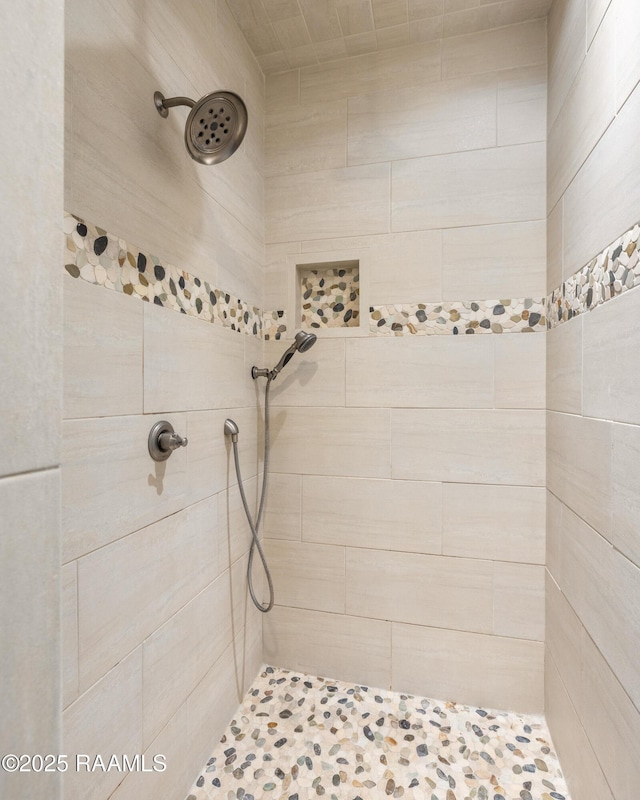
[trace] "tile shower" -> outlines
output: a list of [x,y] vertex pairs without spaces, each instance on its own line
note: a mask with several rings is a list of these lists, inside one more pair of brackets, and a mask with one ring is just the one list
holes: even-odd
[[[638,489],[638,294],[640,69],[639,12],[632,0],[531,2],[529,17],[506,0],[463,9],[451,2],[404,5],[407,24],[388,25],[391,3],[335,4],[339,26],[355,26],[365,6],[373,12],[376,48],[352,31],[343,54],[319,42],[294,45],[304,4],[183,3],[147,4],[130,0],[69,0],[66,5],[65,135],[64,254],[54,268],[64,292],[61,587],[63,739],[65,752],[166,754],[164,774],[63,774],[61,791],[72,800],[280,799],[405,797],[438,800],[636,800],[640,734]],[[272,472],[263,535],[275,582],[276,607],[262,618],[247,598],[245,575],[250,539],[222,426],[229,414],[239,423],[242,470],[253,502],[260,477],[261,395],[248,373],[253,364],[275,363],[298,326],[316,331],[320,341],[273,384]],[[183,153],[178,115],[160,121],[151,101],[155,90],[199,96],[221,86],[242,95],[250,112],[246,140],[230,160],[210,168],[196,165]],[[144,446],[152,423],[163,417],[190,441],[162,467],[151,463]],[[20,798],[25,786],[10,775],[6,796]],[[28,799],[57,796],[45,782]],[[269,52],[271,35],[293,48]],[[54,508],[55,491],[39,495]]]

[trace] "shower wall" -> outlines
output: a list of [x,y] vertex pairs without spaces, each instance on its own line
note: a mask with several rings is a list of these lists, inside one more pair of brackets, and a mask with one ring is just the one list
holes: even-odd
[[[629,800],[636,797],[640,746],[640,550],[638,463],[640,459],[640,380],[638,366],[640,291],[637,287],[551,330],[547,336],[548,436],[547,444],[548,502],[546,699],[547,719],[575,800]],[[640,162],[640,6],[633,0],[603,2],[555,1],[549,19],[549,118],[548,191],[549,233],[548,288],[555,289],[640,221],[640,190],[637,179]],[[619,294],[629,283],[623,265],[635,262],[637,231],[587,271],[593,277],[599,265],[616,272],[615,279],[605,278],[609,293]]]
[[[3,89],[3,125],[0,131],[0,224],[4,245],[0,307],[2,334],[0,344],[0,637],[0,717],[1,721],[0,750],[3,754],[60,754],[60,685],[59,608],[61,368],[61,285],[60,254],[63,153],[63,4],[58,0],[28,0],[17,9],[10,4],[0,6],[0,72]],[[61,796],[58,773],[12,772],[0,769],[0,797],[58,800]]]
[[[274,383],[272,474],[266,532],[278,603],[264,621],[265,661],[347,680],[518,710],[543,709],[545,494],[545,332],[491,334],[481,327],[459,335],[389,335],[390,327],[369,329],[369,306],[386,305],[387,313],[402,313],[404,304],[489,300],[497,324],[509,303],[545,295],[546,20],[541,20],[470,35],[419,44],[268,76],[266,117],[267,307],[284,309],[290,330],[296,325],[296,265],[359,261],[362,327],[320,331],[319,343]],[[266,362],[277,359],[282,344],[267,342]]]
[[[70,0],[66,3],[67,69],[65,209],[82,221],[66,218],[70,259],[64,281],[63,585],[64,752],[103,756],[146,754],[149,769],[153,755],[166,755],[167,772],[71,772],[64,774],[65,799],[175,798],[185,793],[257,671],[262,657],[261,619],[247,600],[244,577],[249,539],[223,428],[224,418],[232,415],[240,426],[243,470],[251,495],[256,494],[258,410],[248,367],[263,357],[260,337],[194,318],[187,273],[254,306],[262,305],[263,235],[263,121],[264,79],[224,2],[145,2],[141,0]],[[231,159],[213,168],[196,165],[187,155],[183,139],[187,109],[173,109],[166,121],[154,110],[153,92],[158,89],[167,95],[201,96],[217,88],[235,91],[247,101],[250,123],[245,142]],[[161,465],[151,460],[146,449],[151,424],[165,417],[190,443]],[[119,261],[136,273],[130,284],[109,287]],[[153,281],[172,274],[178,287],[154,295]],[[173,291],[189,309],[187,314],[171,308]]]

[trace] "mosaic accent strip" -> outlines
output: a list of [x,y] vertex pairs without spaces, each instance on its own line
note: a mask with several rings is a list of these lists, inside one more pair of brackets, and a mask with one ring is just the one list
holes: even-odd
[[465,301],[442,303],[399,304],[374,306],[370,307],[370,333],[378,335],[487,334],[546,331],[545,299],[527,299],[513,300],[509,299],[490,301]]
[[65,257],[65,269],[69,275],[86,281],[208,322],[220,324],[235,331],[262,337],[266,322],[267,338],[279,339],[286,328],[279,316],[284,312],[265,312],[179,268],[162,261],[157,257],[143,252],[103,229],[88,223],[70,214],[65,214],[64,227],[66,244]]
[[413,800],[569,800],[567,789],[543,717],[495,711],[392,692],[267,667],[257,679],[192,788],[186,800],[302,800],[325,795],[328,800],[376,800],[385,797]]
[[302,326],[309,329],[326,328],[353,327],[359,326],[359,269],[354,266],[340,266],[338,267],[302,267],[298,268],[301,285],[302,303],[301,322]]
[[285,333],[287,328],[285,311],[274,311],[272,312],[263,312],[262,321],[262,336],[265,341],[280,339]]
[[562,283],[547,299],[547,311],[548,327],[553,328],[616,297],[640,284],[640,258],[638,252],[638,240],[640,236],[640,225],[636,225],[598,255],[587,265]]

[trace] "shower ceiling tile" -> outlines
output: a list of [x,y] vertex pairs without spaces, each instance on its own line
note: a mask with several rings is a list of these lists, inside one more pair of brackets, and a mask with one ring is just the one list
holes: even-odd
[[[410,42],[424,42],[476,32],[546,17],[552,0],[404,0],[234,0],[228,5],[265,73],[273,73],[292,68],[317,64],[330,60],[375,52],[407,44],[408,26],[410,22]],[[308,49],[301,58],[300,49],[308,41],[315,43],[332,42],[331,48],[320,48],[316,53]],[[277,36],[280,49],[272,51],[264,49]],[[384,31],[397,29],[392,36]]]

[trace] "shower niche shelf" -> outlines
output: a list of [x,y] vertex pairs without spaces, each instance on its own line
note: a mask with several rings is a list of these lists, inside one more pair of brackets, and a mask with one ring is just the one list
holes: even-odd
[[360,262],[356,259],[296,265],[297,292],[298,298],[298,316],[300,325],[303,329],[315,331],[333,329],[357,328],[361,325],[360,310]]

